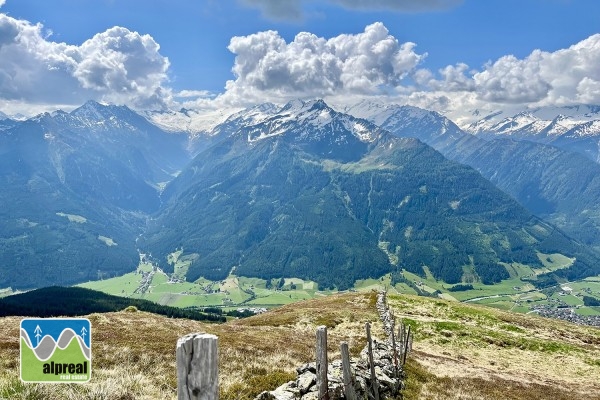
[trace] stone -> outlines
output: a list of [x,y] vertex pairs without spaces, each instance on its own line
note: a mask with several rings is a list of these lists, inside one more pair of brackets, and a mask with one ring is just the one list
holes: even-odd
[[310,363],[308,363],[304,364],[296,369],[298,375],[300,375],[307,371],[309,371],[313,373],[314,374],[316,374],[316,363],[312,362]]
[[313,373],[309,371],[307,371],[300,375],[296,381],[297,387],[301,395],[303,395],[309,392],[310,388],[316,384],[316,374]]

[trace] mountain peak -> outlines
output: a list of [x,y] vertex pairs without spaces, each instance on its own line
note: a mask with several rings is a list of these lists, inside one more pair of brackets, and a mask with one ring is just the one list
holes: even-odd
[[310,111],[317,110],[324,110],[329,108],[329,107],[322,99],[318,99],[318,100],[307,103],[309,106],[310,104]]
[[69,113],[73,116],[98,121],[104,120],[111,117],[118,116],[122,118],[133,115],[133,114],[138,115],[127,106],[119,106],[111,104],[104,104],[93,100],[89,100],[80,107]]
[[280,113],[287,112],[292,112],[297,111],[301,109],[305,106],[305,102],[299,99],[294,99],[285,104],[279,111]]

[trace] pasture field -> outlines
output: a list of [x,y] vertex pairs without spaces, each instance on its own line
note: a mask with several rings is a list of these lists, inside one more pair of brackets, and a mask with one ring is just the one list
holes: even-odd
[[[174,267],[174,273],[169,275],[148,262],[141,262],[137,270],[119,277],[84,283],[80,286],[115,295],[146,299],[165,305],[180,307],[220,307],[227,309],[248,307],[271,308],[335,293],[335,290],[319,291],[317,283],[293,277],[269,280],[236,276],[234,268],[226,279],[219,281],[210,281],[202,278],[194,282],[185,282],[185,273],[196,254],[186,255],[180,250],[169,255],[169,261]],[[493,285],[486,285],[473,278],[473,266],[465,266],[464,283],[472,285],[471,290],[451,291],[452,285],[435,279],[426,266],[424,277],[402,270],[402,280],[392,285],[392,275],[388,274],[376,279],[357,280],[352,290],[361,292],[384,289],[396,294],[419,294],[454,301],[474,303],[509,311],[527,313],[540,306],[555,307],[559,305],[571,307],[580,315],[600,315],[600,309],[583,306],[583,295],[600,298],[600,277],[592,277],[576,282],[566,282],[556,287],[539,291],[527,280],[535,280],[539,274],[568,267],[575,261],[560,254],[546,254],[538,253],[542,267],[536,268],[516,263],[504,264],[511,277]]]

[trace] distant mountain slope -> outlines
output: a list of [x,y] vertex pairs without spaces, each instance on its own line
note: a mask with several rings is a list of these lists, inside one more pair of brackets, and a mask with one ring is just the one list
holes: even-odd
[[[242,126],[227,138],[201,153],[164,191],[164,206],[138,244],[167,270],[166,256],[177,248],[198,256],[188,271],[188,279],[194,280],[201,276],[211,279],[223,279],[233,267],[238,275],[267,278],[293,276],[317,281],[320,285],[347,288],[357,279],[374,277],[403,268],[423,275],[425,265],[435,277],[453,283],[461,281],[466,274],[491,284],[509,276],[506,269],[498,263],[516,261],[533,265],[540,263],[536,252],[558,251],[573,255],[581,248],[554,228],[535,217],[472,169],[450,161],[428,146],[414,139],[398,139],[367,121],[336,112],[321,101],[306,103],[291,102],[274,115],[256,124]],[[583,261],[575,269],[586,270],[590,267]]]
[[[499,135],[493,139],[484,139],[464,132],[445,117],[437,113],[405,106],[375,106],[362,103],[349,110],[363,115],[373,122],[377,121],[385,129],[400,137],[415,137],[431,145],[449,158],[477,169],[483,176],[516,199],[531,212],[554,224],[582,242],[600,249],[600,166],[582,155],[550,145],[523,140],[509,139]],[[535,118],[522,114],[520,118]]]
[[135,269],[139,259],[134,241],[145,223],[145,214],[157,210],[160,204],[158,182],[172,178],[172,174],[187,161],[186,145],[187,138],[163,132],[126,107],[106,106],[90,102],[70,113],[43,114],[0,131],[0,205],[0,287],[29,288],[52,284],[70,284]]
[[458,146],[450,157],[465,164],[473,166],[496,185],[515,197],[525,206],[541,217],[551,222],[586,244],[600,249],[600,165],[579,154],[568,152],[552,146],[506,139],[500,139],[489,142],[483,140],[479,146]]
[[[581,225],[579,238],[594,245],[596,205],[595,170],[587,171],[586,159],[577,160],[575,168],[560,168],[569,158],[560,153],[546,175],[535,169],[549,153],[534,145],[527,157],[516,150],[505,152],[465,132],[439,114],[410,107],[382,106],[369,109],[368,103],[351,111],[369,116],[372,122],[335,111],[321,100],[308,102],[294,101],[282,107],[265,104],[232,114],[200,135],[167,133],[128,108],[89,102],[70,113],[43,114],[25,121],[9,121],[0,126],[0,247],[0,287],[30,288],[54,284],[71,284],[133,270],[139,260],[138,247],[168,270],[167,255],[178,249],[195,256],[186,278],[223,279],[234,267],[238,275],[274,278],[294,276],[318,281],[321,286],[349,288],[357,278],[375,277],[404,268],[423,276],[427,271],[447,282],[476,279],[489,283],[497,282],[508,274],[501,262],[521,262],[540,266],[538,253],[559,252],[578,259],[570,269],[561,272],[565,278],[597,273],[596,256],[523,208],[472,169],[450,161],[422,142],[431,144],[446,155],[472,165],[536,213],[573,232]],[[503,161],[516,154],[530,162],[510,169]],[[190,162],[190,153],[201,152]]]

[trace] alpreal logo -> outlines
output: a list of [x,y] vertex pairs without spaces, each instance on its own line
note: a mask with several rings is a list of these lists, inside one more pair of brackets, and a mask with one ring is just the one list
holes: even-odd
[[85,318],[31,318],[22,320],[20,326],[20,346],[21,380],[25,382],[80,383],[89,381],[91,377],[91,325],[89,320]]

